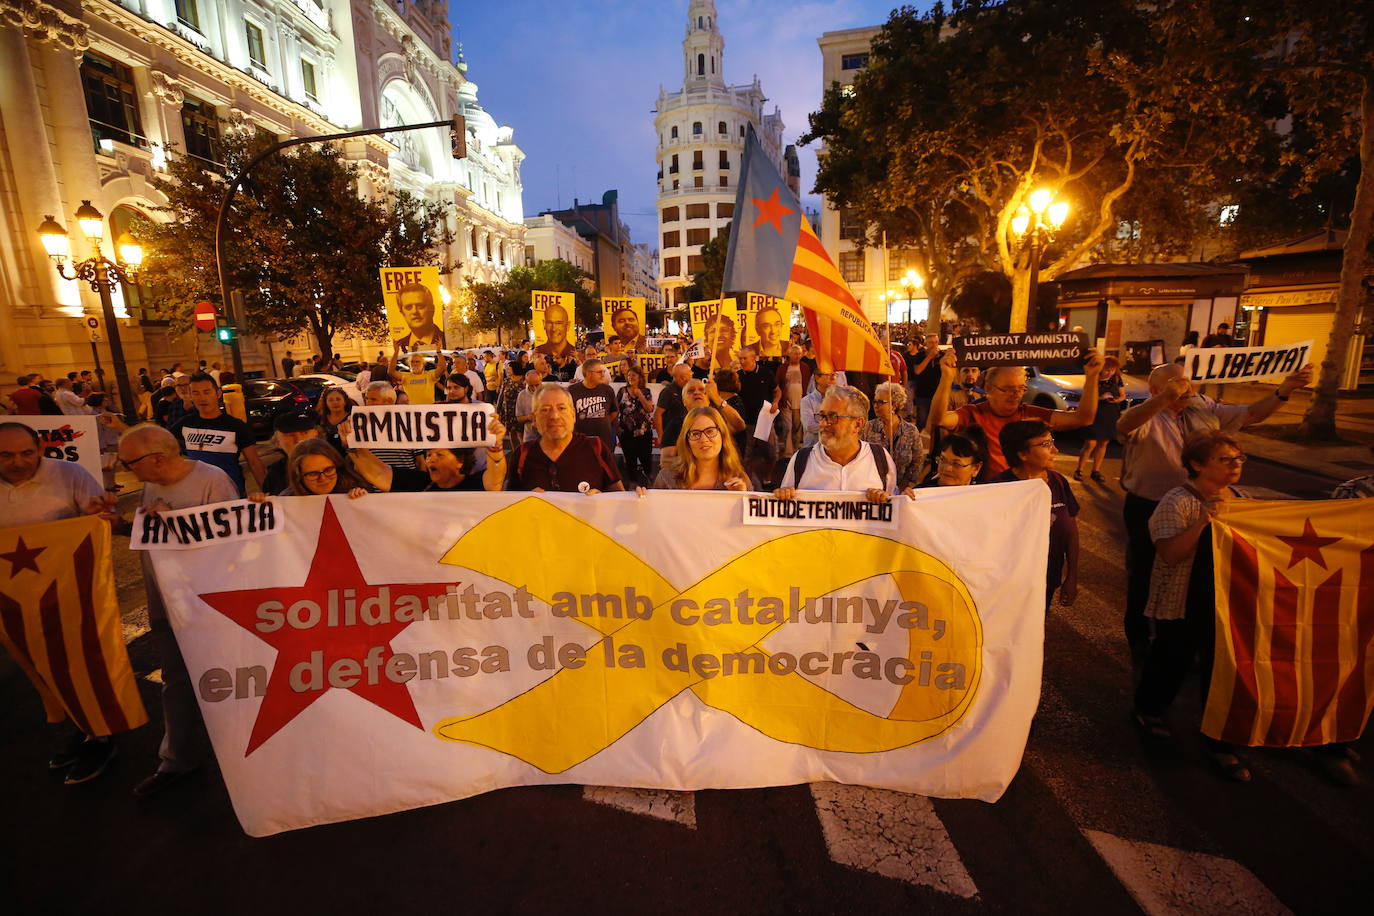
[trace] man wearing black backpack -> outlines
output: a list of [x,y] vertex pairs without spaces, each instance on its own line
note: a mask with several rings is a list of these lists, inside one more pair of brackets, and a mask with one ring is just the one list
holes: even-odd
[[860,434],[868,420],[869,400],[860,390],[847,386],[835,386],[828,390],[816,415],[819,425],[819,441],[817,445],[800,448],[793,456],[774,495],[781,499],[796,499],[797,490],[862,491],[870,502],[884,502],[896,493],[896,474],[892,458],[881,445],[872,445],[861,440]]

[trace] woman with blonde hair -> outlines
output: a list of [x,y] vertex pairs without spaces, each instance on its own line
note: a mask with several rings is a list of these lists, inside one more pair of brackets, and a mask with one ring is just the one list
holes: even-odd
[[677,443],[677,460],[661,469],[653,485],[654,489],[725,490],[743,491],[758,488],[744,468],[726,422],[720,412],[708,405],[691,409],[684,419]]

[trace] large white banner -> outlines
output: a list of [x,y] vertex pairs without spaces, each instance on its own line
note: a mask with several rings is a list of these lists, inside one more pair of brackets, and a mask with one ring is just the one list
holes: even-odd
[[806,528],[743,525],[745,501],[731,493],[570,494],[470,493],[274,499],[280,533],[186,550],[152,550],[156,571],[239,821],[253,836],[435,804],[507,786],[566,783],[673,789],[738,788],[832,781],[942,796],[997,800],[1018,769],[1040,689],[1049,492],[1039,481],[929,490],[894,502],[897,523],[828,518]]
[[6,417],[5,421],[17,421],[34,429],[39,435],[43,456],[49,459],[74,463],[88,471],[97,483],[103,484],[98,424],[94,415],[11,415]]

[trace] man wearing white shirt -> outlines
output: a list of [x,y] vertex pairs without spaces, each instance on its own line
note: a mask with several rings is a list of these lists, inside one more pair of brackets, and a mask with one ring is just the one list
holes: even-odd
[[837,383],[837,374],[833,372],[818,372],[812,374],[813,390],[802,399],[800,407],[800,416],[803,432],[803,445],[814,445],[819,441],[820,429],[816,416],[827,396],[827,392],[843,383]]
[[816,415],[820,430],[818,446],[804,447],[792,456],[775,497],[782,499],[796,499],[797,490],[862,491],[870,502],[883,502],[896,492],[896,473],[894,463],[884,448],[861,441],[860,435],[868,419],[869,403],[866,395],[851,386],[835,386],[828,389]]
[[73,382],[68,378],[58,378],[56,382],[56,390],[53,398],[64,415],[85,415],[90,413],[83,398],[74,391]]

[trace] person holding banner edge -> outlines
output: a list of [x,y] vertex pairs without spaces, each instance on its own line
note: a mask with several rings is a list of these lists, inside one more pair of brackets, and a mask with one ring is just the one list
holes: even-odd
[[1148,377],[1149,399],[1122,413],[1115,428],[1124,445],[1122,485],[1126,491],[1123,512],[1126,534],[1127,595],[1123,626],[1135,670],[1141,670],[1150,644],[1150,626],[1144,615],[1155,552],[1148,521],[1165,494],[1189,480],[1182,461],[1184,441],[1192,434],[1208,430],[1228,432],[1268,419],[1298,388],[1307,387],[1311,378],[1310,364],[1286,377],[1273,393],[1250,405],[1223,405],[1195,394],[1185,368],[1177,363],[1157,366]]
[[847,386],[836,386],[828,390],[817,414],[820,430],[818,446],[804,446],[792,456],[779,487],[773,492],[776,499],[795,500],[799,490],[861,491],[869,502],[886,502],[897,491],[895,466],[883,446],[862,441],[860,434],[867,422],[869,410],[868,397],[858,390]]

